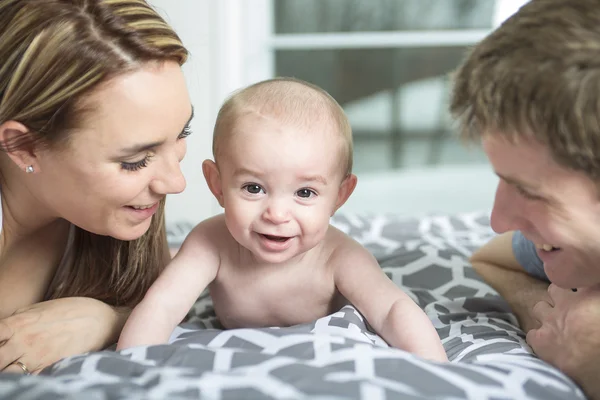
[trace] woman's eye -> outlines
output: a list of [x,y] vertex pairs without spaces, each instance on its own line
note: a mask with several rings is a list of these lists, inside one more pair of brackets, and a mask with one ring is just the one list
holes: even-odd
[[264,191],[262,187],[256,184],[249,184],[242,187],[249,193],[254,194],[258,194]]
[[121,167],[123,170],[132,171],[137,171],[147,166],[149,161],[152,156],[148,153],[142,160],[134,162],[122,162],[120,163]]
[[185,127],[178,137],[178,139],[182,139],[186,138],[193,133],[190,126],[189,125]]
[[309,198],[316,194],[313,190],[305,188],[298,190],[296,193],[298,197],[305,198]]

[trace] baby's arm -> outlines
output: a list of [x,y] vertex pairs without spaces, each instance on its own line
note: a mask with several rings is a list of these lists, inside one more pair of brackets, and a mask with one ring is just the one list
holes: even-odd
[[373,256],[363,247],[352,239],[347,238],[347,242],[340,246],[332,260],[334,264],[334,278],[336,286],[340,293],[359,310],[378,334],[392,346],[408,351],[427,359],[444,362],[448,361],[446,354],[438,334],[424,311],[405,293],[388,278],[382,270]]
[[219,266],[220,260],[217,248],[213,245],[214,241],[210,239],[212,221],[208,220],[196,226],[188,235],[179,251],[152,285],[141,302],[133,310],[124,327],[119,339],[117,350],[134,346],[166,343],[175,327],[181,322],[205,288],[215,279]]

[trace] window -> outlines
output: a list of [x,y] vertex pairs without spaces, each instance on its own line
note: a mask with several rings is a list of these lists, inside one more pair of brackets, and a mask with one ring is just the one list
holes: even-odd
[[[431,171],[430,177],[443,176],[435,172],[458,168],[487,167],[487,161],[481,149],[464,147],[457,139],[456,128],[448,113],[448,103],[451,86],[450,75],[464,56],[468,48],[480,40],[526,1],[520,0],[481,1],[477,0],[223,0],[223,12],[237,8],[238,15],[229,14],[225,19],[232,28],[222,42],[229,52],[240,57],[238,63],[228,63],[227,80],[222,89],[223,96],[241,86],[274,76],[292,76],[312,82],[326,89],[344,108],[352,124],[355,144],[355,172],[361,177],[406,170],[423,169]],[[483,196],[490,202],[495,181],[491,181]]]

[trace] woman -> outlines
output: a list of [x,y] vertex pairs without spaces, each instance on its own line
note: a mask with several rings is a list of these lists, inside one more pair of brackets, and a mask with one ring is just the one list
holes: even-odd
[[164,225],[164,207],[166,194],[180,192],[186,187],[179,164],[184,156],[192,111],[181,68],[187,57],[187,52],[177,35],[144,0],[0,0],[0,173],[2,220],[0,239],[0,370],[4,372],[36,373],[65,356],[101,349],[115,342],[130,310],[140,300],[169,258]]

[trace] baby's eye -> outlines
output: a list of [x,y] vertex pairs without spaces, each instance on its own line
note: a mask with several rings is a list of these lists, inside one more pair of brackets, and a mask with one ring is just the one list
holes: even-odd
[[258,194],[262,192],[264,193],[264,189],[259,185],[255,184],[248,184],[243,187],[244,191],[245,190],[249,193],[254,194]]
[[298,190],[296,193],[298,197],[303,198],[309,198],[313,196],[314,194],[316,197],[316,193],[313,190],[305,188]]

